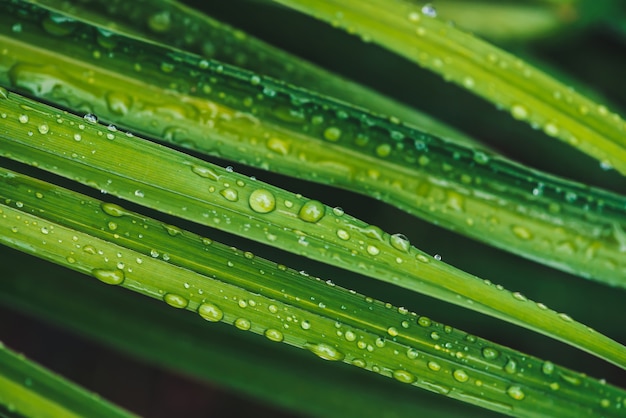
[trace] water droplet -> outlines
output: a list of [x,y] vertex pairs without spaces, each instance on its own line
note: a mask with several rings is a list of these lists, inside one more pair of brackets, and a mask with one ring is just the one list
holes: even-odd
[[268,149],[280,155],[288,155],[290,150],[290,145],[291,145],[290,141],[285,140],[273,137],[268,140],[266,145]]
[[356,335],[353,331],[349,330],[344,333],[344,338],[348,341],[355,341],[356,339]]
[[339,217],[344,215],[345,212],[344,211],[341,207],[336,207],[334,208],[333,209],[333,213],[337,216]]
[[73,137],[76,142],[80,142],[82,140],[82,136],[79,134],[77,133],[73,135]]
[[49,126],[45,123],[38,125],[38,130],[40,134],[47,134],[49,131]]
[[396,328],[394,327],[390,327],[387,329],[387,333],[392,337],[396,337],[398,334],[398,332]]
[[373,245],[368,245],[367,248],[367,253],[373,256],[378,255],[380,252],[379,248]]
[[513,359],[509,358],[505,366],[504,367],[505,372],[510,373],[508,374],[513,374],[517,372],[517,364]]
[[126,214],[127,214],[126,210],[122,208],[122,207],[116,204],[110,203],[102,203],[101,206],[102,210],[107,214],[114,217],[120,217]]
[[219,180],[221,176],[216,173],[213,169],[208,167],[195,165],[192,165],[191,168],[193,172],[201,177],[210,179],[211,180],[217,181]]
[[268,213],[274,210],[276,205],[276,201],[274,196],[272,192],[268,190],[264,189],[257,189],[250,194],[249,200],[249,204],[252,210],[258,213]]
[[410,249],[410,243],[407,237],[402,234],[394,234],[390,236],[390,242],[391,246],[403,252],[404,252],[408,253]]
[[424,316],[420,316],[417,321],[418,324],[423,327],[430,327],[432,323],[432,322],[430,319],[430,318]]
[[24,124],[28,123],[29,119],[28,115],[22,114],[18,117],[19,122],[23,124]]
[[224,314],[222,310],[217,306],[211,303],[202,303],[198,308],[198,314],[204,319],[211,322],[218,322],[223,318]]
[[298,214],[299,218],[307,222],[315,223],[322,219],[325,213],[325,206],[320,202],[316,200],[309,200],[302,206]]
[[442,257],[440,256],[442,255],[436,254],[432,257],[436,260],[439,261],[441,261]]
[[522,390],[520,386],[514,385],[515,386],[511,386],[507,389],[507,393],[512,399],[517,400],[522,400],[525,398],[525,394]]
[[499,352],[499,351],[494,348],[490,347],[484,347],[482,350],[482,354],[485,359],[490,360],[494,360],[498,358],[500,353]]
[[342,134],[342,132],[339,128],[335,127],[329,127],[324,131],[323,135],[326,140],[330,141],[335,142],[339,140]]
[[350,236],[348,232],[342,229],[338,229],[336,233],[336,234],[340,239],[345,240],[349,240],[350,238]]
[[557,126],[555,124],[551,123],[547,123],[544,127],[544,132],[548,135],[554,137],[555,137],[559,134],[559,130]]
[[362,359],[357,358],[352,361],[352,364],[357,367],[364,368],[367,366],[367,363]]
[[570,316],[564,313],[558,313],[557,316],[561,319],[567,322],[572,322],[573,320]]
[[541,369],[544,374],[547,375],[551,375],[554,371],[555,367],[553,363],[549,361],[545,361],[542,365]]
[[160,11],[153,14],[148,18],[147,22],[150,29],[155,32],[160,33],[165,32],[169,30],[171,26],[171,17],[169,11]]
[[431,370],[435,371],[439,371],[441,368],[440,364],[434,361],[429,361],[427,364],[428,368]]
[[83,116],[84,120],[85,120],[90,123],[94,123],[94,124],[98,122],[98,120],[97,116],[91,113],[88,113]]
[[228,189],[224,189],[219,192],[226,200],[233,202],[238,201],[238,194],[237,190],[230,188],[226,188]]
[[302,329],[307,330],[311,328],[311,325],[309,321],[307,320],[302,320],[300,324]]
[[464,370],[460,369],[456,369],[455,371],[454,369],[453,375],[454,379],[462,383],[463,383],[469,380],[469,376],[468,375]]
[[421,8],[421,12],[426,16],[434,18],[437,17],[437,12],[435,8],[430,4],[426,4]]
[[265,331],[264,334],[266,338],[272,341],[279,342],[283,341],[284,337],[282,333],[278,330],[270,328]]
[[235,327],[236,327],[241,330],[248,330],[251,328],[251,324],[249,320],[245,318],[237,318],[234,323]]
[[[306,344],[305,347],[313,353],[319,357],[325,360],[334,361],[340,361],[344,359],[344,354],[335,348],[331,346],[326,344],[321,343],[319,344]],[[282,334],[280,340],[278,341],[282,341]]]
[[137,197],[143,198],[145,196],[144,192],[138,189],[134,191],[134,195]]
[[489,157],[486,153],[480,151],[476,151],[473,156],[473,160],[477,163],[482,165],[488,163],[490,158]]
[[[112,285],[119,285],[124,281],[125,277],[123,270],[119,270],[93,269],[92,272],[93,276],[104,283]],[[85,252],[87,247],[84,247]]]
[[512,232],[519,238],[524,240],[528,240],[532,238],[533,236],[531,232],[525,227],[521,226],[513,226],[512,228]]
[[515,299],[523,302],[527,301],[527,298],[522,294],[518,292],[515,292],[511,294]]
[[419,356],[419,352],[416,350],[412,348],[409,348],[406,353],[407,357],[410,359],[414,359],[418,357]]
[[188,304],[188,300],[185,298],[179,295],[171,293],[167,293],[163,298],[164,301],[169,305],[175,308],[182,309],[186,308]]
[[511,107],[511,114],[515,119],[519,120],[523,120],[527,119],[528,115],[528,111],[527,110],[524,106],[517,104],[516,104]]
[[393,371],[393,378],[400,382],[410,384],[414,383],[416,381],[416,377],[412,374],[405,370],[399,369]]

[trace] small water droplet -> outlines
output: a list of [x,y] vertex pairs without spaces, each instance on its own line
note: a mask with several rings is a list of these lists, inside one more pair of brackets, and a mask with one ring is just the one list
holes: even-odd
[[505,372],[510,373],[508,374],[513,374],[517,372],[517,364],[514,359],[509,358],[505,366],[504,367]]
[[348,341],[355,341],[356,339],[356,335],[353,331],[349,330],[344,333],[344,338]]
[[[93,269],[92,272],[93,276],[104,283],[112,285],[119,285],[124,281],[125,277],[123,270],[119,270]],[[82,248],[86,251],[86,247]]]
[[421,12],[426,16],[433,18],[437,17],[437,12],[435,8],[430,4],[426,4],[421,8]]
[[433,361],[429,361],[427,364],[428,368],[431,370],[435,371],[439,371],[441,368],[441,367],[438,362]]
[[22,114],[18,117],[19,122],[23,124],[24,124],[28,123],[29,119],[28,115]]
[[168,293],[164,295],[163,300],[169,305],[173,307],[178,309],[182,309],[186,308],[188,304],[188,300],[185,298],[179,295],[171,293]]
[[490,360],[494,360],[498,358],[500,354],[499,351],[492,347],[484,347],[482,350],[482,354],[485,359]]
[[440,256],[442,255],[436,254],[432,257],[436,260],[439,261],[441,261],[442,257]]
[[345,240],[349,240],[350,238],[350,236],[348,232],[342,229],[338,229],[336,233],[336,234],[340,239]]
[[238,201],[238,194],[237,190],[230,188],[226,188],[228,189],[224,189],[219,192],[226,200],[233,202]]
[[524,399],[525,398],[525,394],[520,386],[514,385],[515,386],[511,386],[507,389],[507,393],[512,399],[520,401]]
[[516,104],[511,107],[511,114],[515,119],[520,120],[524,120],[528,118],[528,110],[524,106],[517,104]]
[[300,324],[302,329],[307,330],[311,328],[311,325],[309,321],[307,320],[302,320]]
[[556,137],[559,133],[559,130],[557,126],[553,123],[547,123],[544,127],[544,129],[543,129],[546,134],[552,137]]
[[344,210],[340,207],[336,207],[334,208],[333,209],[333,213],[336,214],[334,215],[339,217],[344,215]]
[[299,218],[306,222],[315,223],[322,219],[325,213],[325,206],[320,202],[316,200],[309,200],[302,206],[298,214]]
[[527,298],[522,294],[518,292],[515,292],[511,294],[515,299],[523,302],[527,301]]
[[424,316],[420,316],[417,321],[418,324],[423,327],[430,327],[432,324],[432,320],[431,322],[430,318]]
[[145,195],[143,191],[138,189],[134,191],[134,195],[137,197],[143,198]]
[[532,238],[533,236],[531,232],[526,227],[517,225],[512,227],[512,232],[519,238],[524,240],[528,240]]
[[324,131],[323,135],[325,139],[332,142],[336,142],[337,141],[341,138],[342,132],[339,128],[335,127],[329,127]]
[[409,348],[406,353],[407,357],[410,359],[414,359],[418,357],[419,356],[419,352],[416,350],[412,348]]
[[272,192],[268,190],[264,189],[257,189],[250,194],[249,201],[249,205],[251,209],[258,213],[268,213],[274,210],[276,205],[276,201],[274,196]]
[[392,337],[396,337],[398,334],[398,330],[394,327],[390,327],[387,329],[387,333]]
[[545,361],[542,365],[541,369],[544,374],[547,375],[551,375],[554,371],[555,367],[553,363],[549,361]]
[[94,124],[98,122],[98,120],[97,116],[91,113],[88,113],[83,116],[84,120],[85,120],[90,123],[94,123]]
[[45,123],[38,125],[38,130],[40,134],[47,134],[49,131],[49,126]]
[[368,245],[367,248],[367,253],[373,256],[378,255],[380,252],[379,248],[373,245]]

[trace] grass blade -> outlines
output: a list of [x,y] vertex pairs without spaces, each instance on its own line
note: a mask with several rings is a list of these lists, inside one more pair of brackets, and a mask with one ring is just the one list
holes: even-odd
[[[624,257],[625,197],[592,189],[529,170],[479,150],[455,145],[402,125],[396,119],[386,120],[239,69],[106,33],[107,41],[116,46],[114,54],[103,56],[100,43],[92,43],[93,53],[84,48],[87,39],[99,39],[100,30],[71,21],[72,37],[63,40],[68,52],[52,53],[56,40],[34,23],[51,19],[48,11],[28,8],[30,21],[24,21],[23,35],[5,34],[8,52],[0,60],[0,68],[6,68],[6,83],[55,103],[97,114],[109,121],[132,127],[133,132],[141,132],[180,145],[254,166],[359,191],[451,229],[557,268],[615,286],[626,287],[626,261]],[[138,62],[136,56],[152,57]]]
[[131,417],[135,416],[101,399],[97,395],[90,393],[28,360],[23,356],[12,351],[0,343],[0,414],[4,416],[4,409],[13,415],[28,417],[105,417]]
[[594,157],[604,165],[626,175],[626,124],[620,116],[564,86],[560,82],[525,63],[518,58],[503,51],[434,17],[436,12],[427,6],[421,11],[411,2],[400,0],[390,2],[386,0],[356,1],[317,0],[313,1],[285,0],[274,1],[343,28],[356,35],[363,36],[403,56],[486,99],[498,106],[509,111],[514,118],[528,123],[541,129],[549,136],[557,138]]
[[[611,413],[609,405],[602,410],[601,399],[621,399],[622,391],[573,372],[483,340],[411,313],[309,277],[253,256],[174,228],[122,209],[15,173],[3,171],[2,200],[10,204],[0,206],[5,223],[0,227],[0,241],[9,246],[88,274],[110,285],[118,285],[163,301],[172,307],[194,311],[209,322],[227,322],[242,330],[265,336],[269,341],[282,342],[306,349],[327,361],[341,361],[429,390],[496,411],[517,416],[537,416],[549,407],[563,416],[579,416],[600,411]],[[572,387],[555,389],[543,378],[545,374],[576,382]],[[555,396],[546,398],[545,391],[557,391]],[[609,401],[617,411],[617,402]],[[576,387],[585,387],[582,394]]]
[[135,203],[260,242],[425,294],[535,330],[594,354],[626,369],[626,349],[620,344],[574,321],[568,316],[548,309],[542,304],[533,303],[519,293],[511,293],[426,255],[414,247],[401,235],[391,235],[323,204],[260,182],[167,148],[117,132],[113,133],[106,127],[69,114],[62,114],[55,109],[12,93],[0,102],[6,131],[0,133],[1,155],[50,171]]

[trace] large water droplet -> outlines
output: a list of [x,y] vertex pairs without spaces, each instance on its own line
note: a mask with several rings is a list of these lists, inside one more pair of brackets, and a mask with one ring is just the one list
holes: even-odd
[[313,223],[317,222],[322,219],[325,213],[325,206],[320,202],[316,200],[309,200],[302,206],[298,214],[299,218],[307,222]]
[[182,309],[186,308],[188,304],[188,300],[185,298],[179,295],[171,293],[166,293],[163,299],[168,305],[178,309]]
[[265,331],[264,334],[266,338],[272,341],[279,342],[283,341],[284,337],[284,336],[281,331],[274,329],[270,328]]
[[217,306],[211,303],[202,303],[198,308],[198,314],[204,319],[211,322],[218,322],[223,318],[224,314],[222,310]]
[[99,280],[107,284],[114,285],[119,285],[124,281],[125,277],[123,270],[119,270],[93,269],[92,272],[93,276]]
[[394,234],[390,236],[390,242],[391,246],[403,252],[404,252],[408,253],[410,249],[410,243],[407,237],[402,234]]
[[196,165],[192,165],[191,168],[193,172],[201,177],[216,181],[220,179],[221,176],[216,173],[212,168],[201,166]]
[[276,205],[276,201],[274,196],[272,192],[268,190],[264,189],[257,189],[250,194],[249,201],[249,205],[251,209],[258,213],[268,213],[274,210]]
[[393,371],[393,378],[400,382],[410,384],[415,382],[416,381],[416,377],[411,373],[405,370],[399,369]]
[[236,327],[241,330],[249,330],[251,327],[251,323],[248,319],[244,318],[237,318],[234,323],[235,327]]
[[219,192],[225,199],[229,201],[234,202],[238,200],[238,191],[232,188],[226,188],[228,189],[224,189]]
[[124,209],[120,206],[116,204],[110,203],[102,203],[101,206],[102,210],[107,214],[114,217],[120,217],[126,214],[127,213],[125,209]]
[[[325,360],[334,361],[340,361],[344,359],[344,354],[333,347],[323,343],[318,344],[307,344],[305,347],[319,357]],[[282,341],[282,333],[281,335],[281,339],[277,341]]]
[[454,369],[453,375],[454,379],[462,383],[463,383],[469,380],[469,377],[465,371],[461,369],[456,369],[455,371]]

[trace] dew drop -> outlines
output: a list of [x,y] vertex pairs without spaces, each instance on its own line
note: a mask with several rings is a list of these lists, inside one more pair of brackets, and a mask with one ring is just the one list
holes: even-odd
[[427,364],[428,368],[431,370],[435,371],[439,371],[441,368],[440,364],[434,361],[429,361]]
[[171,306],[178,309],[182,309],[186,308],[188,304],[188,300],[185,298],[179,295],[171,293],[166,293],[163,299],[166,303]]
[[494,348],[490,347],[484,347],[482,350],[482,354],[485,359],[490,360],[494,360],[498,358],[500,353],[499,352],[499,351]]
[[49,126],[45,123],[38,125],[38,130],[40,134],[47,134],[49,131]]
[[221,176],[216,173],[212,168],[201,166],[196,165],[192,165],[191,168],[193,172],[201,177],[216,181],[220,179]]
[[237,190],[230,188],[226,188],[228,189],[224,189],[219,192],[225,199],[232,202],[236,202],[239,199]]
[[549,123],[545,125],[543,130],[544,130],[545,133],[550,136],[555,137],[559,134],[559,130],[557,126],[556,125],[552,123]]
[[311,328],[311,325],[309,321],[308,320],[304,320],[302,321],[301,321],[300,325],[302,329],[307,330]]
[[350,238],[350,236],[348,232],[342,229],[338,229],[336,233],[336,234],[340,239],[345,240],[349,240]]
[[508,360],[505,366],[504,367],[505,372],[510,373],[508,374],[513,374],[517,372],[517,363],[512,359],[508,359]]
[[463,383],[469,380],[469,376],[468,375],[464,370],[460,369],[456,369],[455,371],[454,369],[453,375],[454,379],[462,383]]
[[344,333],[344,337],[347,341],[351,341],[351,342],[356,340],[356,335],[353,331],[349,330]]
[[423,327],[430,327],[432,323],[432,322],[430,319],[430,318],[424,316],[420,316],[417,321],[418,324]]
[[511,107],[511,114],[515,119],[519,120],[523,120],[527,119],[528,115],[528,111],[527,110],[524,106],[517,104],[516,104]]
[[107,284],[114,285],[119,285],[124,281],[125,277],[123,270],[119,270],[93,269],[92,272],[93,276],[102,282]]
[[393,371],[393,378],[400,382],[408,384],[412,384],[416,381],[416,377],[411,373],[405,370],[399,369]]
[[325,139],[332,142],[336,142],[337,141],[341,138],[342,132],[339,128],[335,127],[329,127],[324,131],[323,135]]
[[551,375],[554,371],[555,367],[553,363],[549,361],[545,361],[542,365],[541,369],[544,374],[547,375]]
[[339,217],[344,215],[344,210],[340,207],[335,207],[334,209],[333,207],[333,212],[335,215],[335,216]]
[[90,123],[94,123],[94,124],[98,122],[98,120],[97,116],[91,113],[88,113],[83,116],[84,120],[85,120]]
[[368,245],[367,248],[367,253],[373,256],[378,255],[380,252],[379,248],[373,245]]
[[437,12],[435,8],[430,4],[426,4],[421,8],[421,12],[426,16],[434,18],[437,17]]
[[514,385],[515,386],[511,386],[507,389],[507,393],[512,399],[520,401],[524,399],[525,398],[525,394],[522,390],[520,386]]
[[251,328],[251,324],[249,320],[245,318],[237,318],[234,323],[235,327],[236,327],[241,330],[248,330]]
[[265,337],[270,340],[275,342],[279,342],[283,341],[284,337],[282,333],[278,330],[270,328],[271,329],[267,329],[264,333]]
[[107,214],[114,217],[120,217],[126,214],[127,212],[120,206],[116,204],[110,203],[102,203],[101,206],[102,210]]
[[249,205],[251,209],[258,213],[268,213],[274,210],[276,205],[276,201],[274,196],[272,192],[268,190],[264,189],[257,189],[250,194],[249,201]]
[[18,117],[19,122],[23,124],[24,124],[28,123],[29,119],[28,115],[22,114]]
[[436,260],[439,261],[441,261],[442,257],[440,256],[442,255],[436,254],[432,257]]
[[414,359],[418,357],[419,355],[418,351],[412,348],[409,348],[406,353],[407,357],[410,359]]
[[516,300],[524,302],[527,301],[527,298],[522,294],[518,292],[515,292],[511,294]]
[[[344,354],[333,347],[329,345],[322,343],[317,344],[310,344],[304,345],[307,349],[319,357],[325,360],[332,361],[340,361],[344,359]],[[282,341],[282,333],[280,340],[273,340],[276,341]]]
[[532,238],[533,236],[531,232],[525,227],[517,225],[512,227],[512,231],[514,235],[515,235],[519,238],[524,240],[528,240]]
[[269,150],[283,156],[288,155],[290,150],[290,142],[285,140],[273,137],[268,140],[266,145]]
[[396,337],[398,334],[398,330],[394,327],[390,327],[387,329],[387,333],[392,337]]
[[204,319],[211,322],[218,322],[223,318],[224,314],[222,310],[217,306],[211,303],[202,303],[198,308],[198,314]]
[[410,249],[410,243],[408,239],[405,235],[401,234],[394,234],[390,236],[390,242],[391,246],[403,252],[404,252],[408,253]]
[[325,206],[320,202],[316,200],[309,200],[302,206],[298,214],[299,218],[306,222],[315,223],[322,219],[325,213]]

